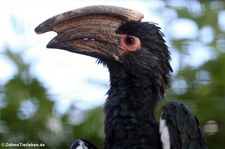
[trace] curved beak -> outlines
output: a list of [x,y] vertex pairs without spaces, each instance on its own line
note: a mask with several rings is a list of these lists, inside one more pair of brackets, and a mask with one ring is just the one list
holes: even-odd
[[57,36],[52,39],[47,45],[47,48],[53,48],[62,49],[73,52],[82,54],[87,55],[101,59],[109,59],[113,60],[120,61],[120,53],[119,55],[120,47],[120,36],[116,32],[119,26],[127,22],[135,21],[139,21],[144,17],[141,13],[131,10],[119,7],[113,6],[108,6],[101,5],[97,6],[91,6],[73,10],[60,14],[48,19],[35,28],[35,32],[38,34],[44,33],[49,31],[53,31],[57,32]]

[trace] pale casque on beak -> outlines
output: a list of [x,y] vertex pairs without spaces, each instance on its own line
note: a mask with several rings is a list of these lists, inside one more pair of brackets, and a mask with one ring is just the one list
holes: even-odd
[[134,22],[140,21],[144,16],[140,13],[129,9],[113,6],[100,5],[96,6],[91,6],[73,10],[52,17],[48,19],[39,25],[35,28],[35,32],[38,34],[44,33],[50,31],[54,31],[58,34],[47,44],[47,48],[53,48],[62,49],[73,52],[82,54],[87,55],[101,59],[107,59],[114,60],[120,62],[120,57],[119,50],[121,46],[120,41],[121,35],[120,37],[115,31],[123,24],[129,22],[136,21]]

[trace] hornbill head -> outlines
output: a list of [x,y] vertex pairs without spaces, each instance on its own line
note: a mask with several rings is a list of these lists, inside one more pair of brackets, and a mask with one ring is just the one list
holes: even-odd
[[78,9],[60,14],[45,21],[35,28],[36,33],[44,33],[49,31],[53,31],[57,32],[57,36],[55,37],[48,43],[47,48],[56,48],[91,56],[97,58],[110,69],[121,67],[125,71],[137,77],[141,76],[141,77],[145,76],[156,81],[152,84],[157,84],[160,88],[162,94],[163,94],[168,85],[171,69],[169,62],[170,58],[170,54],[160,31],[160,28],[153,23],[145,22],[141,22],[141,20],[144,16],[140,13],[132,10],[114,6],[105,6],[102,5],[98,6],[91,6]]

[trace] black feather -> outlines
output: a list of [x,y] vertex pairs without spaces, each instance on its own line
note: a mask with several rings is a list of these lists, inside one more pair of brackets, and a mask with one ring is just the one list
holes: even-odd
[[85,149],[97,149],[97,147],[96,147],[91,143],[85,139],[78,139],[80,140],[76,140],[71,144],[70,149],[77,149],[79,146],[79,149],[82,149],[80,148]]
[[203,136],[198,122],[196,117],[194,117],[188,109],[182,104],[172,101],[170,101],[165,105],[163,109],[163,113],[161,117],[166,120],[166,124],[169,130],[170,139],[171,141],[171,145],[172,149],[207,149],[207,145],[205,140]]
[[102,61],[108,67],[110,74],[110,89],[108,92],[108,97],[105,106],[105,132],[106,136],[105,145],[105,149],[125,149],[129,148],[136,149],[145,148],[160,149],[162,146],[160,140],[159,127],[158,123],[155,119],[155,110],[159,101],[163,98],[165,91],[169,84],[170,74],[172,70],[169,63],[170,58],[170,54],[158,26],[147,22],[131,22],[122,25],[117,31],[117,34],[125,34],[138,37],[141,41],[142,47],[139,51],[128,53],[123,56],[123,63],[119,63],[111,61]]

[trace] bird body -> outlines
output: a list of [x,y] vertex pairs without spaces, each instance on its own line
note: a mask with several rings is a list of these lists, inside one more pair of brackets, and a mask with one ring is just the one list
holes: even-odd
[[[143,15],[138,12],[120,7],[110,6],[90,6],[67,12],[53,17],[40,24],[35,30],[38,33],[43,33],[49,31],[54,31],[58,33],[47,45],[48,48],[57,48],[98,58],[99,62],[108,68],[110,76],[110,87],[104,108],[105,116],[105,149],[208,149],[197,120],[188,110],[184,105],[176,102],[168,102],[165,106],[162,112],[160,126],[155,117],[155,111],[159,102],[164,96],[165,92],[169,85],[170,78],[172,71],[170,64],[170,53],[159,28],[153,23],[145,22],[141,22]],[[90,149],[94,147],[90,142],[83,140],[77,140],[71,147],[71,149]]]
[[[114,74],[110,73],[111,87],[108,92],[108,96],[107,100],[105,104],[105,130],[106,138],[105,147],[106,149],[131,148],[150,148],[157,149],[161,146],[158,122],[155,119],[155,115],[154,113],[157,102],[158,101],[154,99],[160,98],[153,95],[151,88],[151,82],[149,82],[143,78],[138,78],[138,76],[133,76],[124,72],[124,68],[114,67],[118,70],[109,70],[117,73]],[[141,98],[143,100],[137,100]]]

